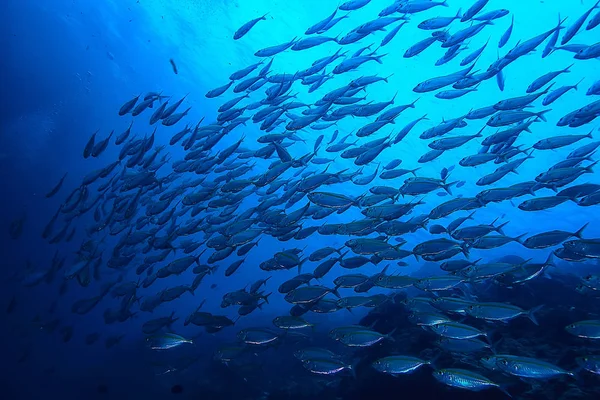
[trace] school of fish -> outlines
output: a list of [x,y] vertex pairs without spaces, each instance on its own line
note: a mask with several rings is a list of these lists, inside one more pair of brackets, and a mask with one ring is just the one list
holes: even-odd
[[[379,308],[398,303],[416,330],[428,334],[434,352],[427,358],[417,354],[394,354],[367,361],[374,370],[397,377],[428,367],[434,380],[458,390],[498,390],[511,397],[511,384],[526,382],[535,394],[546,381],[575,379],[582,374],[600,374],[600,354],[580,353],[577,370],[537,355],[501,351],[493,330],[523,316],[544,329],[544,304],[526,308],[507,299],[481,300],[490,286],[509,288],[531,284],[559,261],[592,262],[600,258],[600,239],[586,235],[586,225],[575,231],[554,230],[535,234],[504,235],[508,221],[478,219],[477,211],[490,203],[513,203],[516,214],[537,212],[570,203],[583,213],[595,213],[600,202],[600,182],[594,183],[595,152],[600,144],[595,123],[600,114],[600,81],[586,84],[587,105],[548,121],[553,104],[581,91],[581,81],[557,88],[553,80],[571,71],[572,64],[533,79],[522,95],[474,108],[465,115],[447,115],[443,121],[428,121],[426,109],[419,112],[419,99],[426,96],[450,100],[466,96],[490,79],[500,92],[510,82],[503,75],[514,64],[543,61],[557,52],[572,52],[574,64],[599,62],[600,43],[574,44],[581,31],[593,31],[600,37],[600,0],[577,19],[558,17],[535,37],[511,38],[515,15],[505,9],[491,9],[487,0],[478,0],[459,10],[451,1],[397,0],[370,21],[361,13],[371,0],[348,0],[295,38],[256,51],[257,62],[232,73],[227,83],[205,92],[205,97],[219,104],[218,114],[191,121],[191,107],[183,106],[186,98],[151,92],[126,100],[116,112],[130,124],[123,132],[93,133],[82,152],[83,158],[105,158],[109,147],[120,155],[67,189],[68,173],[46,194],[46,198],[65,197],[41,234],[51,245],[84,238],[75,256],[57,252],[48,269],[28,269],[21,283],[28,287],[59,280],[63,294],[70,281],[100,289],[70,306],[73,314],[87,314],[109,298],[120,298],[120,306],[107,308],[103,314],[106,325],[152,314],[159,305],[180,299],[200,305],[191,315],[154,315],[139,325],[151,349],[163,351],[199,341],[177,334],[178,324],[195,325],[208,335],[235,329],[238,319],[268,308],[270,299],[278,296],[291,305],[289,314],[275,317],[272,326],[257,326],[236,331],[238,342],[217,349],[215,359],[228,365],[255,348],[271,347],[313,330],[312,313],[350,312],[359,307]],[[354,351],[400,340],[396,329],[380,332],[376,323],[336,327],[327,334],[332,344],[339,342],[348,349],[343,355],[329,348],[299,346],[292,356],[311,373],[353,379],[366,357]],[[426,38],[408,46],[402,57],[413,58],[425,51],[441,53],[436,65],[443,72],[384,102],[367,100],[370,86],[393,85],[397,76],[368,75],[370,63],[386,63],[387,52],[406,25],[418,26]],[[234,275],[239,269],[250,270],[257,279],[222,296],[222,313],[205,312],[197,298],[210,296],[203,279],[214,274]],[[331,55],[310,62],[299,71],[277,71],[277,55],[285,51],[304,51],[319,45],[332,46]],[[436,176],[423,176],[419,167],[474,141],[481,147],[477,153],[460,157]],[[384,165],[377,161],[382,153],[402,148],[407,135],[427,142],[430,150],[409,160],[396,159]],[[538,252],[545,261],[488,259],[485,251],[515,244]],[[560,328],[584,341],[600,340],[600,320],[591,316]],[[474,50],[467,50],[467,42],[493,25],[506,25],[505,34]],[[414,260],[438,263],[438,272],[416,278],[401,271]],[[465,181],[452,180],[454,169],[468,169],[480,193],[470,198],[460,194]],[[508,186],[502,180],[526,164],[537,172],[535,179]],[[277,16],[268,13],[249,21],[232,34],[232,40],[241,40],[251,30]],[[552,129],[557,134],[547,135],[528,149],[518,142],[522,134]],[[576,290],[592,293],[600,290],[600,273],[582,278]],[[45,330],[58,331],[68,342],[74,329],[52,320],[39,322]],[[556,165],[535,165],[536,153],[551,150],[562,156]],[[154,145],[159,125],[170,146],[183,148],[185,157],[176,159],[165,145]],[[349,17],[363,21],[356,28],[330,37],[337,23]],[[344,133],[336,124],[347,117],[361,122],[358,130]],[[290,270],[298,272],[278,287],[271,287],[270,278]],[[174,278],[188,283],[154,291],[155,282]],[[478,60],[483,52],[499,53],[493,65],[482,65]],[[23,230],[23,219],[11,223],[10,235],[17,239]],[[434,208],[427,203],[435,195],[449,198]],[[498,166],[484,176],[476,167],[490,163]],[[355,167],[339,169],[335,158],[351,161]],[[105,338],[106,347],[114,347],[123,335]],[[429,238],[415,243],[410,235],[419,231]],[[101,339],[98,332],[84,338],[89,345]],[[589,134],[572,134],[571,128],[589,127]],[[344,74],[357,69],[364,75],[350,80]],[[307,92],[310,103],[297,101],[298,92]],[[406,110],[417,110],[418,118],[404,118]],[[262,261],[257,265],[246,261],[248,254]],[[323,246],[307,252],[309,241]],[[365,37],[378,45],[363,46]]]

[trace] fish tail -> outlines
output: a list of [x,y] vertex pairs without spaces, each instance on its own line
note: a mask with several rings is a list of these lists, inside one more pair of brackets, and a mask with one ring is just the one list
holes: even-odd
[[357,379],[357,376],[356,371],[358,363],[362,360],[358,359],[357,359],[347,366],[347,367],[351,374],[354,379]]
[[393,337],[393,336],[396,332],[398,328],[394,328],[392,331],[385,335],[385,338],[390,340],[394,342],[396,341]]
[[381,58],[382,58],[389,54],[387,53],[385,54],[384,54],[377,56],[374,57],[376,62],[377,61],[379,64],[383,64],[383,61],[382,63]]
[[544,264],[546,266],[550,266],[555,267],[557,266],[553,263],[554,253],[552,252],[551,251],[547,258]]
[[268,304],[269,304],[268,298],[272,293],[273,292],[266,294],[268,295],[263,296],[263,300]]
[[564,73],[568,73],[572,71],[569,70],[575,65],[573,64],[570,65],[563,70]]
[[341,296],[338,291],[337,288],[333,288],[335,289],[331,289],[331,293],[335,295],[336,297],[341,298]]
[[437,370],[439,369],[436,364],[439,359],[442,355],[444,353],[440,352],[427,362],[427,363],[433,370]]
[[577,231],[572,235],[580,239],[583,239],[582,235],[584,230],[586,229],[589,224],[589,222],[584,225]]
[[503,340],[502,336],[501,338],[497,340],[497,341],[490,344],[490,350],[491,350],[493,354],[497,354],[497,349]]
[[458,182],[459,181],[455,181],[447,184],[444,184],[442,187],[448,194],[452,196],[453,195],[451,189],[451,187],[457,184]]
[[594,171],[593,172],[593,167],[599,162],[597,161],[584,168],[585,171],[589,173],[593,173]]
[[494,333],[494,330],[491,330],[483,332],[483,336],[487,342],[491,345],[493,344],[492,337]]
[[547,122],[547,120],[544,114],[548,113],[547,112],[551,111],[551,109],[548,109],[535,114],[538,118],[545,122]]
[[506,395],[511,398],[513,397],[507,390],[505,387],[505,385],[499,385],[496,387]]
[[[566,27],[562,25],[568,20],[568,17],[566,17],[562,19],[554,30],[554,31],[563,29],[564,28]],[[559,20],[560,18],[560,13],[559,15]]]
[[514,241],[519,242],[517,243],[523,244],[523,238],[528,235],[528,233],[524,233],[514,238]]
[[501,234],[504,235],[503,229],[502,228],[507,225],[510,221],[508,221],[504,223],[495,228],[496,231]]
[[469,244],[465,242],[464,243],[460,245],[461,249],[461,251],[465,256],[465,258],[469,259],[470,254],[469,249]]
[[535,313],[539,311],[540,309],[544,307],[544,305],[540,305],[538,306],[537,306],[528,311],[527,316],[534,324],[539,326],[539,324],[536,318]]

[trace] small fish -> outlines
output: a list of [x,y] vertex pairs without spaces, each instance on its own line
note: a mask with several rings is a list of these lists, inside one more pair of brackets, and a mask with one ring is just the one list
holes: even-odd
[[496,388],[504,392],[507,396],[512,397],[509,393],[498,384],[483,376],[467,370],[459,369],[441,369],[433,373],[434,377],[439,381],[449,386],[468,390],[477,392],[485,389]]
[[600,320],[589,320],[578,322],[568,325],[565,329],[573,335],[584,338],[591,339],[600,339]]
[[61,178],[58,183],[54,186],[54,188],[52,189],[46,194],[46,198],[50,198],[57,194],[61,188],[64,181],[68,173],[67,171]]
[[120,109],[118,115],[122,116],[131,112],[135,106],[141,95],[139,95],[123,104]]
[[565,370],[557,366],[541,360],[533,358],[509,355],[498,355],[493,356],[489,359],[495,360],[495,366],[502,371],[508,374],[522,378],[537,379],[546,379],[563,375],[574,376],[574,373]]
[[375,361],[370,365],[378,371],[395,376],[412,373],[422,366],[427,365],[431,365],[432,361],[426,361],[415,357],[405,356],[390,356],[382,358]]
[[266,20],[267,13],[260,17],[251,20],[242,25],[234,34],[233,37],[234,40],[238,40],[240,39],[248,33],[258,22],[262,20]]
[[501,48],[505,46],[508,42],[512,33],[514,25],[514,15],[513,13],[511,25],[509,27],[502,36],[499,42],[498,47]]
[[181,336],[173,333],[165,333],[157,335],[148,337],[147,336],[146,340],[149,344],[151,349],[156,350],[164,350],[173,348],[185,344],[193,344],[193,340],[188,340]]
[[173,59],[170,59],[169,61],[172,67],[173,71],[177,76],[178,73],[178,69]]
[[311,372],[316,374],[323,375],[334,375],[346,370],[354,371],[352,365],[346,364],[340,360],[331,358],[308,358],[301,360],[304,367]]
[[583,356],[576,359],[577,364],[582,368],[588,371],[597,375],[600,375],[600,356]]

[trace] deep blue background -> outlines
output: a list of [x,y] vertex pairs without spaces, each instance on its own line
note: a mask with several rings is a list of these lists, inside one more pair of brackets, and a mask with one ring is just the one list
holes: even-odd
[[[131,120],[116,115],[121,103],[144,91],[160,91],[178,97],[190,93],[184,105],[193,107],[187,122],[193,123],[204,115],[210,121],[219,105],[231,97],[207,100],[204,93],[227,82],[229,74],[255,61],[254,51],[301,35],[307,27],[331,13],[338,0],[296,2],[274,1],[239,2],[231,1],[108,1],[26,0],[6,2],[0,15],[0,35],[2,39],[0,126],[0,223],[4,226],[26,213],[25,231],[17,242],[10,239],[7,228],[0,231],[2,245],[0,302],[4,307],[15,294],[18,308],[10,315],[2,314],[0,337],[3,349],[0,376],[8,399],[49,395],[66,398],[96,398],[98,384],[108,384],[112,398],[152,397],[158,387],[165,390],[173,383],[169,378],[155,379],[139,327],[146,319],[169,314],[174,308],[180,318],[178,331],[195,336],[196,331],[181,328],[181,321],[206,297],[208,310],[217,310],[222,295],[263,276],[257,265],[283,246],[274,240],[264,240],[234,277],[225,279],[222,273],[228,263],[223,264],[218,276],[207,278],[195,297],[185,295],[180,301],[160,307],[152,316],[143,313],[138,319],[111,326],[103,325],[102,312],[115,303],[109,299],[83,318],[70,313],[72,302],[98,293],[98,285],[82,289],[72,282],[67,294],[59,299],[54,317],[45,311],[58,296],[58,284],[23,289],[12,276],[24,270],[27,259],[37,268],[47,268],[56,249],[41,240],[40,233],[65,196],[87,173],[114,160],[119,151],[113,144],[99,160],[82,160],[82,150],[91,133],[99,129],[101,137],[123,131]],[[450,0],[451,9],[437,8],[416,16],[384,50],[389,53],[383,65],[368,63],[358,72],[329,81],[317,94],[323,94],[358,75],[395,73],[389,84],[369,87],[369,100],[385,101],[398,91],[397,104],[411,103],[418,97],[410,90],[417,83],[432,76],[454,72],[459,60],[491,37],[490,44],[480,62],[483,69],[496,59],[495,44],[510,22],[507,16],[469,42],[469,48],[448,66],[432,67],[442,53],[438,48],[411,60],[401,58],[406,48],[425,37],[416,27],[419,21],[437,15],[454,15],[459,7],[467,8],[472,1]],[[403,158],[403,168],[415,168],[418,155],[425,153],[427,143],[418,139],[417,133],[440,122],[442,117],[452,118],[501,99],[522,94],[533,79],[549,71],[561,69],[573,62],[571,53],[558,52],[541,62],[539,51],[507,67],[506,92],[500,93],[494,81],[484,82],[478,92],[449,103],[426,95],[392,129],[399,130],[405,123],[426,113],[431,118],[402,144],[384,152],[378,161]],[[477,222],[488,223],[499,216],[511,221],[506,230],[510,236],[553,229],[576,230],[586,222],[591,222],[585,237],[597,237],[600,212],[568,203],[546,212],[524,213],[506,203],[478,211]],[[522,2],[512,1],[496,2],[515,13],[515,27],[508,48],[556,25],[558,11],[571,22],[592,5],[558,0]],[[521,141],[527,147],[544,137],[564,132],[554,126],[559,117],[589,102],[584,90],[598,78],[598,61],[577,62],[572,73],[559,76],[557,85],[573,84],[586,77],[579,92],[571,92],[551,106],[547,124],[535,125],[535,131]],[[236,330],[248,325],[269,325],[273,317],[286,312],[289,305],[275,295],[271,305],[218,336],[205,335],[192,352],[208,360],[216,342],[232,340]],[[540,152],[518,172],[501,181],[503,186],[531,179],[578,145],[558,151]],[[309,51],[280,55],[273,67],[279,72],[293,73],[335,50],[333,43]],[[37,314],[45,321],[59,317],[62,325],[74,325],[74,340],[64,345],[59,336],[39,332],[31,321]],[[459,159],[478,150],[478,144],[471,143],[422,167],[422,176],[436,176],[442,167],[456,164]],[[452,178],[469,182],[458,193],[472,197],[479,189],[473,182],[496,167],[491,165],[473,169],[456,169]],[[330,32],[333,37],[376,15],[388,2],[376,0]],[[341,313],[314,317],[324,333],[332,323],[356,323],[362,314]],[[230,40],[233,33],[243,22],[270,11],[270,16],[241,41]],[[509,253],[544,261],[546,252],[524,252],[517,244],[484,253],[490,259]],[[249,148],[256,148],[257,127],[237,130],[226,146],[247,132]],[[48,201],[43,195],[69,170],[62,193]],[[84,238],[81,223],[75,241],[59,248],[62,255],[71,255]],[[107,351],[102,342],[105,337],[126,332],[123,342]],[[597,31],[578,34],[573,43],[597,43]],[[270,291],[296,273],[288,270],[270,279]],[[84,336],[95,331],[102,332],[102,341],[95,346],[85,346]],[[363,120],[344,120],[338,129],[349,132],[362,126]],[[177,128],[160,127],[157,144],[166,143]],[[152,132],[144,120],[135,122],[138,135]],[[429,195],[426,210],[447,199]],[[323,238],[309,242],[306,254],[323,245]],[[202,368],[197,368],[189,382],[203,381]],[[426,239],[426,231],[409,237],[412,244]],[[360,195],[366,189],[346,186],[343,191]],[[174,75],[168,61],[172,57],[177,63],[180,75]],[[312,148],[316,133],[307,131],[307,148]],[[328,244],[340,246],[345,238],[327,238]],[[169,281],[169,285],[186,283],[186,275]],[[16,363],[27,348],[30,354],[26,362]],[[330,222],[350,220],[350,215],[330,218]],[[588,133],[592,127],[582,127],[569,133]],[[464,133],[475,133],[480,127],[473,123]],[[597,181],[597,173],[577,181]],[[179,147],[170,150],[175,157],[183,155]],[[148,294],[166,286],[162,283],[150,288]],[[302,92],[300,101],[316,100]],[[422,266],[412,260],[409,272]],[[341,272],[338,266],[330,274],[331,279]],[[349,166],[339,159],[337,170]],[[371,273],[376,269],[372,266],[360,272]],[[296,154],[303,154],[305,149],[299,145]],[[365,173],[371,173],[375,165],[365,168]]]

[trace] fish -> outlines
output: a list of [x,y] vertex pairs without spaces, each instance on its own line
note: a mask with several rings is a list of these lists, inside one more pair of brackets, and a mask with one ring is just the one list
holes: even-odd
[[441,323],[433,325],[429,327],[433,332],[443,337],[455,339],[471,339],[483,336],[487,338],[487,334],[473,327],[464,324],[453,322],[441,322]]
[[600,7],[600,1],[599,1],[587,11],[570,26],[566,31],[561,40],[561,45],[566,45],[577,33],[581,28],[589,16],[596,8]]
[[353,371],[353,366],[345,363],[340,360],[329,358],[308,358],[301,360],[304,367],[309,371],[316,374],[323,375],[332,375],[337,374],[346,370]]
[[339,9],[345,11],[352,11],[357,10],[369,4],[371,0],[350,0],[343,3],[339,6]]
[[471,19],[483,9],[487,4],[489,0],[476,0],[467,10],[463,15],[461,19],[461,22],[465,22]]
[[240,39],[248,33],[258,22],[262,20],[266,20],[267,13],[260,17],[251,20],[245,23],[239,28],[234,32],[233,38],[234,40],[238,40]]
[[474,372],[462,369],[445,368],[434,372],[433,375],[439,381],[449,386],[477,392],[485,389],[496,388],[504,392],[507,396],[512,397],[509,393],[498,384],[483,376]]
[[173,59],[170,59],[169,61],[173,70],[173,71],[177,76],[178,72],[178,69]]
[[68,172],[66,172],[60,179],[54,187],[46,194],[46,198],[50,198],[56,195],[60,190],[68,174]]
[[346,346],[351,347],[369,347],[384,340],[389,340],[394,341],[393,335],[395,332],[395,330],[387,334],[382,334],[378,332],[367,329],[352,329],[341,333],[336,339]]
[[574,64],[570,65],[562,70],[550,72],[538,78],[533,82],[529,86],[526,91],[528,93],[533,93],[537,91],[550,82],[558,76],[564,73],[569,73]]
[[535,325],[539,325],[535,316],[535,313],[539,311],[543,306],[537,306],[528,311],[526,311],[514,305],[502,303],[478,303],[467,307],[466,313],[471,316],[481,319],[506,322],[522,315],[527,316]]
[[573,335],[584,338],[589,339],[600,339],[600,320],[587,320],[585,321],[580,321],[569,325],[565,328],[567,332]]
[[415,357],[405,356],[390,356],[388,357],[380,358],[370,365],[378,371],[389,374],[393,376],[397,376],[403,374],[408,374],[413,372],[422,366],[427,365],[431,365],[432,361],[426,361]]
[[127,101],[121,106],[118,113],[120,117],[127,114],[131,112],[135,106],[141,95],[139,95]]
[[191,344],[194,342],[179,335],[172,333],[165,333],[154,336],[150,336],[146,339],[151,349],[156,350],[166,350],[180,346],[184,344]]
[[562,375],[574,376],[574,374],[559,367],[544,361],[528,357],[524,357],[518,356],[497,354],[497,355],[491,357],[495,362],[495,366],[505,373],[523,378],[540,379],[546,379]]
[[576,359],[578,365],[582,368],[588,371],[597,375],[600,374],[600,358],[597,356],[583,356]]
[[560,244],[566,240],[572,237],[576,237],[582,239],[583,232],[589,224],[587,223],[575,232],[571,232],[573,233],[557,230],[549,231],[532,236],[523,241],[523,245],[528,248],[533,249],[539,249],[556,246]]
[[437,17],[431,18],[419,23],[418,28],[426,30],[432,30],[441,29],[446,27],[451,24],[454,20],[461,19],[462,15],[461,9],[459,9],[454,17]]
[[513,13],[511,24],[507,29],[503,35],[501,37],[498,46],[500,48],[504,47],[508,42],[510,39],[513,30],[514,24],[514,15]]

